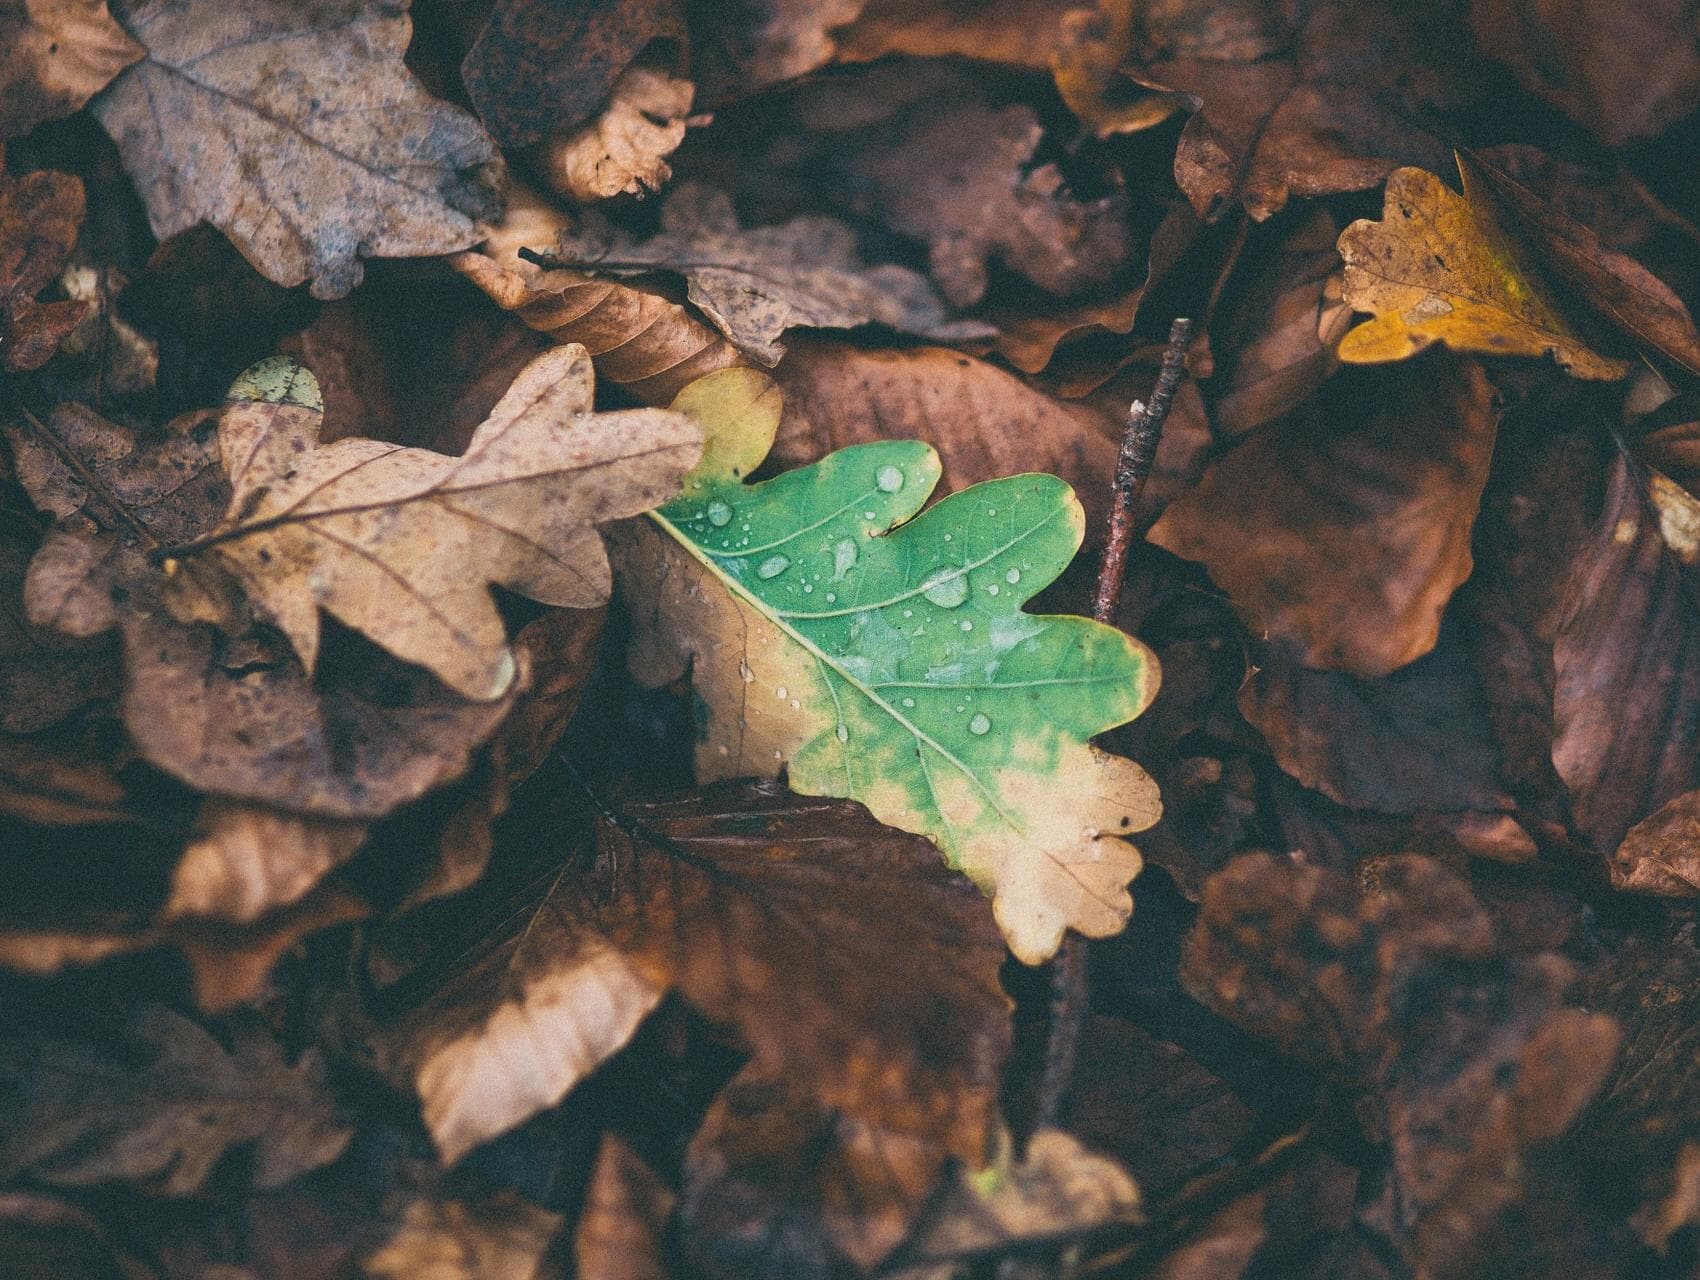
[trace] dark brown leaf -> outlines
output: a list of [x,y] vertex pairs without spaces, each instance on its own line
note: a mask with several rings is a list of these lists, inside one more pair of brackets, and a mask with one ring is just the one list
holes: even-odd
[[7,0],[0,8],[0,141],[28,133],[36,124],[71,114],[110,82],[117,73],[143,56],[144,52],[112,19],[105,0]]
[[63,339],[83,320],[88,308],[78,301],[38,303],[34,297],[54,279],[75,245],[84,214],[84,193],[82,181],[68,174],[40,171],[15,178],[0,172],[0,369],[12,372],[35,370],[45,364]]

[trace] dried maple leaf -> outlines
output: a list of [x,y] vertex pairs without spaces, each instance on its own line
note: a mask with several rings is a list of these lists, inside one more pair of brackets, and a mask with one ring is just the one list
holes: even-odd
[[622,73],[599,116],[587,125],[550,136],[540,147],[536,163],[547,186],[558,194],[585,204],[620,194],[643,195],[659,190],[672,175],[666,159],[684,140],[695,86],[655,68],[634,65]]
[[1258,854],[1241,857],[1207,883],[1198,924],[1187,942],[1180,971],[1186,987],[1217,1012],[1292,1055],[1327,1066],[1358,1094],[1357,1112],[1371,1140],[1388,1148],[1385,1186],[1366,1211],[1417,1273],[1456,1277],[1498,1273],[1495,1247],[1528,1248],[1513,1227],[1509,1239],[1495,1239],[1496,1224],[1530,1199],[1538,1210],[1543,1162],[1609,1076],[1623,1037],[1617,1020],[1562,1004],[1574,970],[1554,952],[1522,956],[1501,949],[1492,920],[1463,883],[1429,859],[1406,855],[1383,860],[1365,890],[1335,871]]
[[859,798],[883,821],[927,835],[989,894],[1014,952],[1031,964],[1050,956],[1068,927],[1098,937],[1119,931],[1132,907],[1125,887],[1139,869],[1138,852],[1121,838],[1151,825],[1161,811],[1154,784],[1136,764],[1090,748],[1089,737],[1138,716],[1156,693],[1153,655],[1123,632],[1084,619],[1027,615],[1020,606],[1062,572],[1083,540],[1082,510],[1064,481],[1036,473],[986,482],[948,497],[911,523],[939,479],[938,455],[922,442],[889,441],[841,450],[816,464],[751,487],[742,480],[766,457],[780,417],[779,393],[761,374],[743,370],[719,373],[688,388],[674,406],[699,418],[706,436],[704,459],[680,499],[616,532],[617,560],[637,622],[632,668],[646,683],[665,684],[690,670],[705,716],[695,754],[702,780],[788,770],[790,785],[805,792]]
[[112,19],[105,0],[6,0],[0,7],[0,141],[27,133],[40,123],[72,114],[122,70],[145,53]]
[[1466,36],[1463,0],[1431,0],[1395,7],[1331,0],[1296,7],[1260,0],[1234,5],[1182,1],[1145,14],[1128,73],[1145,86],[1188,97],[1196,110],[1182,133],[1175,157],[1175,178],[1201,217],[1212,220],[1237,201],[1258,221],[1282,209],[1291,196],[1316,196],[1371,188],[1400,164],[1435,164],[1442,152],[1416,121],[1423,109],[1462,108],[1479,95],[1484,63]]
[[544,271],[517,256],[518,248],[552,244],[567,223],[565,215],[517,182],[510,188],[507,214],[480,253],[461,253],[450,259],[451,265],[524,323],[562,343],[580,343],[595,357],[598,377],[625,388],[645,404],[667,404],[688,383],[717,369],[745,362],[734,346],[678,303],[641,289],[564,270]]
[[679,0],[497,0],[461,65],[461,77],[473,107],[499,143],[508,147],[536,144],[554,131],[575,127],[594,115],[634,57],[655,39],[677,39],[684,34]]
[[[760,1237],[759,1224],[781,1215],[818,1247],[870,1264],[895,1245],[950,1157],[981,1167],[993,1152],[998,1068],[1009,1042],[1008,1005],[996,978],[1002,949],[984,903],[966,882],[944,869],[926,841],[881,826],[854,803],[793,797],[772,783],[726,783],[627,810],[630,832],[603,824],[593,873],[569,867],[529,911],[496,902],[508,929],[488,952],[395,1026],[398,1057],[424,1099],[426,1123],[449,1159],[552,1104],[622,1043],[669,987],[717,1022],[733,1026],[753,1056],[696,1142],[687,1177],[687,1228],[712,1249],[719,1234],[701,1215],[739,1219],[741,1240]],[[732,1183],[750,1188],[747,1195],[721,1196]]]
[[56,1185],[83,1186],[118,1180],[152,1184],[167,1195],[184,1196],[201,1190],[224,1157],[240,1146],[252,1149],[252,1185],[271,1188],[339,1157],[353,1133],[338,1122],[320,1054],[310,1049],[291,1066],[267,1031],[245,1020],[233,1025],[229,1050],[204,1028],[162,1006],[146,1004],[137,1009],[117,1044],[38,1038],[13,1031],[0,1047],[0,1110],[10,1113],[0,1141],[0,1167],[8,1178],[23,1173]]
[[119,78],[91,109],[116,142],[161,240],[205,220],[224,231],[264,276],[285,286],[311,281],[313,296],[329,299],[347,294],[363,277],[362,257],[432,255],[465,248],[480,239],[479,221],[498,212],[493,187],[501,166],[493,144],[470,114],[429,96],[402,63],[411,29],[406,0],[331,0],[305,8],[285,0],[260,0],[232,8],[211,0],[144,0],[121,9],[120,20],[147,49],[146,59]]
[[1400,169],[1388,179],[1383,222],[1356,221],[1341,234],[1339,247],[1346,264],[1344,300],[1357,309],[1372,312],[1376,318],[1349,331],[1339,344],[1339,357],[1346,362],[1371,363],[1403,359],[1439,342],[1457,351],[1550,357],[1580,378],[1611,380],[1625,376],[1629,366],[1594,352],[1563,317],[1535,266],[1478,189],[1468,167],[1463,170],[1465,195],[1458,196],[1426,170]]
[[648,409],[598,415],[592,411],[592,362],[583,347],[565,346],[541,354],[524,369],[458,458],[356,438],[318,445],[322,406],[311,376],[288,360],[251,369],[219,422],[220,446],[232,487],[228,520],[193,545],[211,551],[242,581],[252,603],[285,633],[310,674],[318,656],[321,607],[405,661],[417,663],[473,702],[500,698],[514,682],[516,666],[488,586],[496,583],[549,604],[584,608],[604,603],[611,583],[596,523],[645,511],[673,491],[701,449],[694,426],[679,415]]
[[1472,570],[1470,537],[1492,456],[1496,421],[1489,384],[1478,367],[1445,355],[1372,384],[1361,375],[1336,377],[1285,419],[1246,438],[1212,466],[1198,486],[1172,503],[1150,533],[1150,540],[1184,558],[1204,561],[1215,581],[1250,611],[1265,637],[1296,645],[1304,664],[1381,677],[1434,648],[1445,603]]
[[982,322],[948,319],[945,307],[922,276],[895,264],[866,265],[859,256],[854,230],[829,215],[806,215],[776,226],[740,228],[729,196],[700,184],[682,183],[665,199],[659,233],[641,243],[593,220],[560,233],[553,261],[588,273],[645,274],[664,269],[685,276],[691,302],[746,355],[766,367],[776,364],[785,349],[776,340],[790,327],[849,328],[872,323],[947,342],[987,337],[993,330]]
[[88,306],[79,300],[38,303],[34,297],[52,281],[75,246],[84,211],[84,186],[78,178],[60,173],[37,171],[15,178],[0,171],[0,371],[17,372],[38,369],[49,360],[60,343],[87,316]]

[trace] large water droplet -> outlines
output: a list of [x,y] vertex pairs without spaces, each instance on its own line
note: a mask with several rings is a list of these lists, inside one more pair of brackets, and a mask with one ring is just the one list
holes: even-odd
[[960,623],[960,629],[964,632],[971,632],[973,629],[973,621],[965,620]]
[[991,721],[988,716],[983,713],[977,713],[970,720],[968,724],[969,732],[977,736],[984,736],[991,728]]
[[782,554],[776,554],[766,558],[757,566],[756,573],[758,577],[765,580],[774,578],[786,571],[791,566],[790,558]]
[[1005,576],[1006,582],[1012,585],[1019,583],[1021,579],[1020,569],[1012,568],[1006,572]]
[[893,465],[888,465],[883,467],[877,472],[876,479],[877,488],[888,493],[896,493],[903,488],[905,481],[904,473],[897,467]]
[[960,606],[968,596],[969,586],[966,572],[958,569],[940,569],[922,582],[922,594],[930,602],[943,608],[954,608]]
[[857,562],[858,550],[854,540],[847,537],[837,541],[834,547],[834,564],[833,581],[841,580]]
[[995,597],[1000,593],[1000,587],[994,583],[988,585],[986,589],[987,595]]
[[836,736],[840,742],[846,742],[849,736],[849,732],[847,727],[844,723],[839,723],[836,729]]
[[708,504],[706,510],[707,518],[710,524],[716,527],[724,527],[729,524],[733,517],[733,508],[723,500],[715,499]]

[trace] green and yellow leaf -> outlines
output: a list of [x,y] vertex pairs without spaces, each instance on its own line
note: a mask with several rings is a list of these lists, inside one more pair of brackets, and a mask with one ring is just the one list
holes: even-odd
[[1082,618],[1033,616],[1021,606],[1060,574],[1081,544],[1084,517],[1070,487],[1055,477],[1030,473],[974,485],[917,516],[940,477],[938,455],[921,441],[889,441],[853,447],[758,485],[743,482],[768,451],[780,416],[780,393],[752,370],[725,370],[687,386],[672,407],[703,425],[705,452],[680,498],[609,535],[636,619],[633,670],[657,684],[691,669],[702,716],[696,759],[700,780],[788,772],[794,790],[857,799],[887,824],[924,834],[993,898],[999,922],[1016,955],[1034,964],[1054,952],[1066,928],[1101,937],[1120,930],[1132,908],[1126,886],[1140,868],[1139,852],[1122,837],[1150,826],[1161,812],[1155,784],[1137,765],[1091,748],[1089,738],[1139,715],[1159,682],[1155,656],[1120,631]]

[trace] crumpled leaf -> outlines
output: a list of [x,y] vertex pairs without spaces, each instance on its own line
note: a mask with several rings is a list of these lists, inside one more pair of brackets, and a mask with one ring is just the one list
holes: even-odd
[[559,1274],[555,1253],[562,1230],[562,1215],[537,1207],[509,1190],[474,1201],[421,1199],[408,1203],[392,1236],[363,1263],[364,1274],[374,1280],[541,1280]]
[[1375,187],[1398,164],[1437,165],[1444,153],[1418,123],[1426,111],[1463,108],[1475,99],[1486,77],[1483,61],[1467,37],[1464,0],[1425,0],[1396,7],[1363,5],[1351,0],[1327,0],[1297,8],[1259,1],[1241,6],[1183,0],[1149,14],[1130,75],[1150,88],[1183,95],[1195,105],[1176,150],[1174,176],[1200,216],[1212,221],[1236,202],[1260,222],[1281,210],[1291,196],[1320,196]]
[[[147,49],[146,59],[119,78],[91,109],[116,143],[149,214],[154,234],[163,240],[205,219],[224,232],[266,278],[287,286],[311,280],[313,296],[330,300],[347,294],[363,277],[362,256],[424,256],[466,248],[480,239],[479,221],[497,213],[494,185],[501,165],[493,144],[470,114],[429,97],[401,61],[411,32],[406,0],[331,0],[305,7],[283,0],[258,0],[233,7],[210,0],[144,0],[121,9],[120,20]],[[279,67],[313,68],[312,78],[279,73]]]
[[1613,888],[1632,892],[1646,892],[1675,897],[1700,896],[1700,790],[1683,792],[1629,829],[1611,859],[1609,870]]
[[1692,0],[1653,0],[1624,7],[1542,1],[1530,4],[1504,0],[1471,0],[1469,23],[1485,53],[1508,66],[1526,89],[1555,106],[1611,148],[1656,135],[1700,105],[1700,50],[1693,35],[1700,17]]
[[699,419],[709,443],[681,498],[617,533],[617,558],[637,625],[632,668],[646,683],[668,683],[689,668],[704,711],[695,758],[700,779],[776,773],[783,763],[794,789],[861,799],[880,820],[925,834],[989,894],[1014,952],[1032,964],[1053,953],[1067,927],[1098,937],[1119,931],[1132,907],[1125,887],[1139,868],[1138,852],[1120,838],[1154,823],[1160,811],[1154,784],[1136,764],[1089,748],[1090,736],[1137,716],[1154,696],[1158,677],[1150,651],[1117,630],[1081,619],[1027,615],[1019,607],[1059,574],[1082,542],[1082,511],[1066,484],[1051,476],[1029,475],[988,482],[948,497],[908,525],[938,482],[939,457],[924,443],[893,441],[841,450],[821,462],[751,487],[742,482],[767,453],[781,413],[777,390],[752,371],[728,371],[690,387],[674,405]]
[[648,409],[601,415],[592,412],[592,362],[582,346],[546,351],[524,369],[458,458],[354,437],[318,445],[322,406],[312,376],[286,360],[287,369],[256,366],[239,385],[219,425],[220,445],[233,486],[227,520],[201,540],[242,581],[253,604],[285,633],[310,674],[318,656],[321,607],[402,659],[421,665],[473,702],[497,699],[512,685],[517,669],[488,585],[499,584],[548,604],[584,608],[604,602],[611,582],[595,523],[645,511],[672,491],[699,453],[695,428],[677,415]]
[[292,1066],[264,1028],[245,1021],[233,1025],[229,1050],[204,1028],[160,1005],[148,1003],[135,1012],[118,1044],[30,1037],[15,1028],[0,1045],[0,1108],[9,1118],[0,1131],[0,1167],[9,1179],[22,1173],[59,1186],[88,1186],[116,1180],[154,1184],[164,1194],[183,1197],[201,1190],[224,1157],[239,1147],[252,1151],[252,1185],[269,1189],[335,1159],[349,1143],[351,1131],[338,1122],[320,1054],[309,1049]]
[[497,0],[461,65],[461,78],[473,107],[496,140],[505,147],[530,146],[555,131],[575,127],[591,118],[635,56],[654,40],[682,36],[682,17],[678,0]]
[[1491,919],[1466,886],[1432,860],[1406,854],[1381,861],[1368,888],[1360,892],[1340,873],[1259,854],[1242,856],[1206,884],[1200,917],[1182,955],[1182,981],[1205,1004],[1290,1055],[1325,1065],[1359,1095],[1356,1111],[1371,1141],[1388,1149],[1385,1184],[1367,1213],[1416,1273],[1459,1277],[1499,1273],[1505,1256],[1494,1250],[1530,1248],[1512,1216],[1507,1239],[1494,1236],[1503,1214],[1538,1213],[1547,1150],[1569,1130],[1611,1073],[1623,1036],[1616,1018],[1563,1006],[1574,970],[1554,952],[1524,956],[1501,951]]
[[30,132],[37,124],[74,113],[117,74],[145,53],[114,21],[104,0],[7,0],[0,8],[0,141]]
[[1172,503],[1150,533],[1150,540],[1184,558],[1201,560],[1268,639],[1293,644],[1305,665],[1381,677],[1434,648],[1445,603],[1471,572],[1471,534],[1493,450],[1495,431],[1492,390],[1478,366],[1449,357],[1431,357],[1377,383],[1357,375],[1336,377],[1282,421],[1247,437],[1212,467],[1198,486]]
[[449,260],[451,265],[524,323],[562,343],[580,343],[595,357],[597,377],[625,388],[644,403],[666,405],[686,384],[719,368],[746,363],[735,347],[679,304],[651,292],[565,270],[543,270],[517,256],[518,248],[552,245],[567,222],[563,214],[521,183],[510,186],[508,213],[480,253],[460,253]]
[[1027,1242],[1052,1240],[1115,1224],[1134,1226],[1145,1218],[1139,1189],[1125,1170],[1113,1160],[1088,1150],[1075,1136],[1057,1129],[1041,1129],[1029,1137],[1024,1155],[988,1187],[966,1177],[959,1180],[904,1246],[901,1266],[889,1273],[896,1280],[949,1280],[961,1265],[981,1255],[996,1255]]
[[0,371],[15,372],[36,370],[49,360],[58,346],[89,312],[86,304],[76,300],[38,303],[34,297],[52,281],[75,246],[85,207],[83,184],[78,178],[62,173],[35,171],[15,178],[0,171]]
[[510,899],[494,904],[506,926],[492,948],[394,1026],[397,1057],[424,1100],[426,1123],[448,1160],[553,1103],[623,1042],[669,986],[713,1020],[734,1027],[752,1057],[694,1143],[686,1177],[686,1225],[704,1250],[763,1257],[762,1231],[780,1221],[811,1248],[871,1264],[895,1245],[951,1157],[977,1168],[989,1159],[995,1134],[998,1069],[1009,1044],[1008,1004],[997,978],[1002,949],[983,901],[965,881],[942,868],[926,841],[880,826],[857,804],[794,797],[772,783],[723,783],[674,799],[628,807],[619,827],[599,827],[595,868],[570,867],[544,888],[544,900],[516,912]]
[[792,327],[849,328],[872,323],[947,342],[987,337],[993,329],[979,321],[952,320],[924,278],[896,264],[865,265],[857,252],[855,232],[843,223],[826,215],[806,215],[776,226],[741,229],[728,195],[697,183],[682,183],[666,197],[659,234],[641,243],[589,218],[580,229],[563,229],[555,247],[555,262],[592,273],[644,274],[657,270],[677,271],[687,279],[690,299],[745,355],[768,367],[777,363],[784,350],[776,339]]
[[1339,344],[1339,357],[1346,362],[1371,363],[1403,359],[1439,342],[1457,351],[1503,355],[1550,356],[1579,378],[1609,380],[1624,377],[1629,366],[1594,352],[1562,317],[1526,250],[1520,248],[1465,166],[1463,197],[1454,194],[1434,175],[1419,169],[1400,169],[1388,179],[1383,222],[1355,221],[1340,236],[1340,252],[1346,263],[1344,300],[1376,318],[1351,330]]
[[673,173],[665,159],[684,141],[694,90],[692,83],[651,67],[633,65],[620,74],[600,115],[587,125],[552,135],[541,147],[536,163],[546,184],[556,193],[584,204],[621,194],[644,195],[660,190]]
[[821,196],[926,244],[931,275],[946,299],[959,308],[979,302],[989,286],[989,263],[998,262],[1052,295],[1063,296],[1110,282],[1132,254],[1126,194],[1115,170],[1101,171],[1104,193],[1087,199],[1075,195],[1058,164],[1036,162],[1044,131],[1033,109],[1024,104],[994,105],[971,75],[947,64],[897,61],[878,64],[800,89],[786,112],[819,137],[822,148],[818,163],[831,179],[817,182]]

